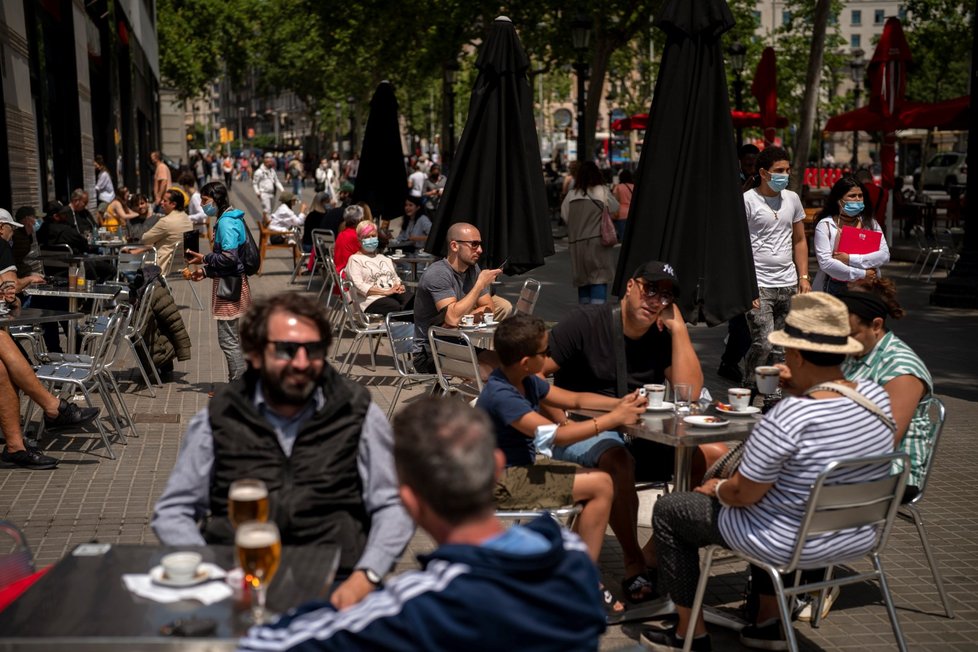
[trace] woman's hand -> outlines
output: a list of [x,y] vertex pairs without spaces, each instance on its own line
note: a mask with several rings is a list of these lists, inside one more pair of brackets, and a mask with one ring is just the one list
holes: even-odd
[[850,265],[850,257],[848,253],[842,252],[836,252],[831,256],[835,259],[841,262],[846,265]]
[[393,289],[393,293],[399,294],[403,294],[406,290],[405,286],[402,284],[397,284]]
[[693,489],[693,491],[699,493],[712,497],[716,497],[716,486],[720,483],[720,479],[716,478],[711,479],[706,481],[700,486]]
[[203,254],[191,251],[188,248],[185,252],[185,259],[188,264],[195,265],[199,265],[203,264],[204,260]]

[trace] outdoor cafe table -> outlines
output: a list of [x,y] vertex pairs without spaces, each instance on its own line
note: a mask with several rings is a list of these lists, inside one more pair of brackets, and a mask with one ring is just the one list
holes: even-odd
[[411,278],[405,280],[414,281],[418,281],[418,266],[423,264],[426,265],[438,260],[431,254],[409,254],[411,255],[395,256],[389,256],[396,266],[403,263],[411,266]]
[[[691,487],[691,467],[693,452],[697,446],[704,444],[742,440],[746,439],[759,419],[755,417],[732,417],[717,413],[712,406],[702,415],[707,416],[717,416],[725,419],[730,423],[720,428],[706,428],[689,425],[671,411],[661,412],[647,412],[638,423],[617,429],[623,434],[634,439],[645,439],[675,448],[675,491],[689,491]],[[604,412],[588,410],[578,410],[570,415],[579,420],[592,418]]]
[[[234,650],[237,638],[247,631],[250,605],[246,593],[238,590],[229,598],[206,606],[196,601],[157,602],[134,595],[123,585],[122,574],[147,573],[167,553],[192,548],[114,544],[81,544],[65,557],[0,614],[0,651],[66,649],[78,651],[113,650]],[[284,547],[280,566],[268,589],[268,609],[274,613],[282,613],[303,602],[321,597],[332,584],[339,559],[338,547],[332,546]],[[167,637],[159,631],[164,625],[187,619],[208,619],[214,621],[217,630],[208,638]],[[208,546],[193,549],[200,552],[205,560],[229,571],[236,563],[234,546]]]
[[0,316],[0,327],[5,329],[10,327],[64,321],[71,321],[79,319],[85,316],[83,312],[68,312],[56,310],[33,308],[17,308],[4,315]]
[[[29,296],[45,296],[68,297],[68,310],[72,313],[77,312],[79,300],[91,299],[112,300],[121,292],[122,286],[112,285],[97,285],[90,291],[76,287],[43,285],[36,285],[25,288],[24,292]],[[68,343],[68,351],[75,352],[75,332],[74,328],[69,328],[67,337]]]

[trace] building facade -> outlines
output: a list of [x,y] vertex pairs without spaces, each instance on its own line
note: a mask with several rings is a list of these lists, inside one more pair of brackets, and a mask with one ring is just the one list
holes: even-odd
[[154,0],[8,0],[0,4],[0,87],[4,101],[4,111],[0,112],[0,158],[0,168],[0,207],[12,209],[26,205],[41,209],[51,200],[65,201],[74,188],[93,189],[95,178],[93,156],[102,155],[116,185],[125,185],[134,191],[148,191],[153,177],[148,154],[159,145],[159,72]]

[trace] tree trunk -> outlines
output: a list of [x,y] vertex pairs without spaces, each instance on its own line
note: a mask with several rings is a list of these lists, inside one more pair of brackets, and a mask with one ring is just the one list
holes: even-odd
[[578,160],[594,160],[595,138],[604,83],[610,58],[615,46],[609,39],[599,38],[596,44],[594,57],[590,64],[588,79],[585,113],[585,131],[587,156],[583,157],[578,152]]
[[796,193],[800,191],[803,181],[811,144],[822,71],[826,28],[832,0],[817,0],[813,20],[813,29],[809,61],[806,77],[806,84],[794,157],[790,186]]

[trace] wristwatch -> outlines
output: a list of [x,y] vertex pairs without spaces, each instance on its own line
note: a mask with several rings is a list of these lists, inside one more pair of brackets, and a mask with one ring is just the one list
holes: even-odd
[[380,586],[382,583],[382,577],[378,573],[373,570],[369,568],[359,568],[365,575],[368,581],[375,586]]
[[803,280],[810,281],[810,278],[808,274],[804,274],[799,276],[799,280]]

